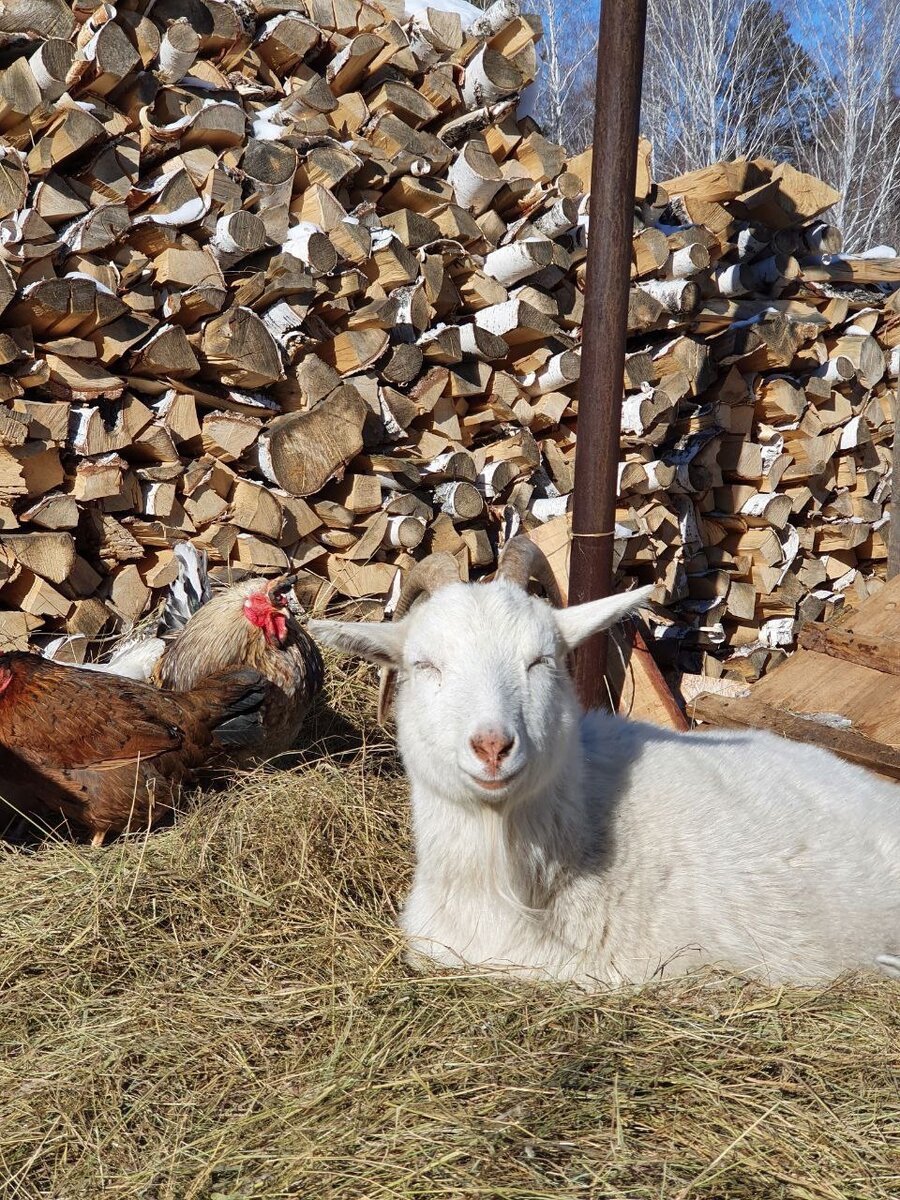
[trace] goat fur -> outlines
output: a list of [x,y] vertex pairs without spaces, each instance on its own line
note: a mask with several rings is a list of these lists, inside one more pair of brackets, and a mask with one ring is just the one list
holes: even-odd
[[[574,981],[587,988],[624,985],[713,965],[778,981],[814,982],[860,967],[900,976],[900,788],[824,751],[757,731],[680,734],[613,716],[580,711],[565,663],[569,650],[644,602],[647,590],[557,611],[504,579],[485,585],[455,584],[442,589],[396,624],[311,622],[311,631],[323,642],[398,670],[396,709],[398,741],[411,788],[416,874],[401,917],[413,960]],[[484,728],[504,730],[515,742],[503,769],[509,780],[486,791],[470,739]]]

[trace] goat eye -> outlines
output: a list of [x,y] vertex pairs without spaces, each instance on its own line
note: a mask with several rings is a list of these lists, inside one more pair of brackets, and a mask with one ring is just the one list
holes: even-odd
[[421,660],[413,663],[412,666],[415,671],[424,672],[432,672],[430,673],[440,674],[439,669],[432,662],[425,660]]
[[528,664],[528,670],[530,671],[541,666],[550,666],[554,664],[554,660],[552,656],[546,655],[538,657]]

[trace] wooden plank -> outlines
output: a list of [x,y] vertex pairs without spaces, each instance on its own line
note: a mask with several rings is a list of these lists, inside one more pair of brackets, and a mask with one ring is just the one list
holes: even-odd
[[802,648],[817,651],[839,660],[860,665],[884,673],[900,675],[900,641],[880,641],[845,632],[839,629],[811,623],[802,629],[799,636],[799,643]]
[[[838,712],[850,720],[855,731],[889,746],[900,747],[900,695],[896,675],[812,649],[801,648],[786,662],[753,686],[753,700],[798,713]],[[879,645],[881,649],[895,639],[900,615],[900,577],[896,577],[856,611],[847,615],[833,630]]]
[[900,625],[900,578],[894,578],[874,596],[870,598],[858,609],[846,615],[839,623],[841,629],[871,638],[882,638],[895,639]]
[[[636,720],[643,720],[682,732],[688,728],[687,720],[660,671],[637,624],[632,624],[627,631],[618,629],[611,634],[615,649],[609,656],[607,666],[607,682],[610,689],[613,709]],[[568,597],[571,538],[571,516],[564,514],[545,523],[530,532],[531,540],[540,546],[548,559],[565,605]]]
[[753,699],[799,713],[838,712],[851,721],[854,728],[872,739],[900,747],[900,695],[896,676],[847,662],[839,663],[826,655],[800,649],[790,661],[760,680],[753,688]]
[[613,644],[607,666],[607,677],[613,696],[615,711],[636,720],[642,720],[681,732],[688,731],[689,725],[684,713],[678,704],[649,649],[640,627],[635,624],[626,631],[614,630],[611,639]]
[[711,726],[764,729],[792,740],[823,747],[851,762],[894,780],[900,780],[900,748],[884,745],[852,730],[838,729],[780,709],[753,698],[735,699],[704,694],[698,696],[691,707],[691,715]]

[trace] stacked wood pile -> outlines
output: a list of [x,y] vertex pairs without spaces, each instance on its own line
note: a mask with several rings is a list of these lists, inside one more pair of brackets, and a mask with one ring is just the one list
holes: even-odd
[[[569,157],[516,108],[537,67],[538,24],[505,0],[476,15],[418,7],[410,17],[399,0],[122,0],[31,0],[0,6],[0,457],[0,644],[18,647],[63,631],[88,640],[139,621],[175,575],[172,544],[186,538],[205,548],[217,576],[301,569],[308,604],[347,599],[387,604],[401,568],[429,549],[450,549],[468,576],[490,570],[503,533],[524,526],[564,569],[577,418],[590,155]],[[712,656],[705,669],[759,674],[775,648],[791,645],[796,624],[868,595],[883,564],[892,418],[885,357],[900,344],[900,306],[883,285],[900,280],[900,260],[840,257],[840,234],[816,219],[836,198],[821,182],[769,161],[727,163],[654,185],[640,144],[617,549],[621,574],[658,583],[660,640]]]

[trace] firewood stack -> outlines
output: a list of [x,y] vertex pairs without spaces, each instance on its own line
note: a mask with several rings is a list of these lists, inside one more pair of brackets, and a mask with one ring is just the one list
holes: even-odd
[[[403,0],[159,0],[155,3],[30,0],[0,6],[0,345],[3,366],[0,525],[0,644],[8,649],[68,632],[82,654],[92,639],[130,627],[153,609],[176,572],[172,544],[187,538],[204,547],[219,578],[300,569],[308,605],[360,601],[373,610],[388,604],[400,569],[428,550],[449,549],[470,577],[491,570],[500,538],[521,527],[544,545],[561,574],[566,562],[577,416],[590,154],[569,158],[516,105],[537,71],[538,23],[504,0],[480,14],[403,6]],[[621,575],[658,583],[656,637],[717,673],[759,674],[805,621],[867,596],[884,566],[892,416],[889,393],[900,346],[899,259],[840,257],[840,233],[817,219],[837,197],[824,183],[774,162],[733,162],[653,185],[647,143],[640,144],[616,547]]]

